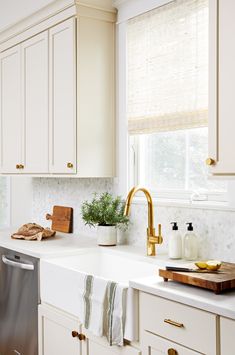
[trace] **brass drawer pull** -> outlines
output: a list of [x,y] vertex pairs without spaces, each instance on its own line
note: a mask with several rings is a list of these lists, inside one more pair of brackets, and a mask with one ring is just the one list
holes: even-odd
[[164,322],[171,325],[175,326],[179,328],[183,328],[184,326],[184,324],[183,323],[179,323],[171,320],[169,319],[164,319]]
[[178,354],[177,350],[176,350],[172,348],[168,349],[168,355],[178,355]]
[[72,331],[71,335],[75,338],[76,337],[81,341],[86,339],[85,335],[81,333],[79,333],[76,331]]
[[70,162],[68,162],[67,165],[68,168],[73,168],[73,164]]
[[209,166],[215,165],[216,163],[216,161],[215,160],[211,158],[207,158],[206,160],[206,164]]

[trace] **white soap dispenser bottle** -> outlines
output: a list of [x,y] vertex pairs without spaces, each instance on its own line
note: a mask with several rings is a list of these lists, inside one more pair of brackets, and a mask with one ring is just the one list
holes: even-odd
[[171,222],[172,225],[173,223],[172,231],[170,235],[169,242],[169,258],[174,259],[180,259],[182,256],[182,238],[178,230],[178,227],[177,222]]
[[187,230],[187,231],[184,236],[183,243],[183,249],[184,259],[189,260],[196,260],[198,257],[198,239],[196,235],[193,230],[193,226],[191,222],[189,223],[185,223],[188,225]]

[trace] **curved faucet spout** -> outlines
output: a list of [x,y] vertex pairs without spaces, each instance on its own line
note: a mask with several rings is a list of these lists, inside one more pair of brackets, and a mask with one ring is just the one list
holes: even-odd
[[142,191],[145,195],[148,203],[148,226],[149,228],[153,228],[154,226],[154,214],[153,203],[152,198],[149,191],[146,188],[137,186],[138,187],[133,187],[128,194],[126,201],[124,212],[124,216],[125,215],[129,216],[131,204],[134,196],[138,191]]
[[147,255],[152,256],[156,255],[155,248],[155,244],[160,244],[164,241],[161,235],[161,226],[159,223],[158,228],[158,236],[155,235],[154,220],[154,211],[152,198],[149,192],[146,188],[137,186],[138,187],[133,187],[128,194],[126,201],[124,212],[124,215],[128,216],[130,213],[130,209],[132,201],[134,196],[138,191],[142,191],[145,195],[148,203],[148,218],[147,239]]

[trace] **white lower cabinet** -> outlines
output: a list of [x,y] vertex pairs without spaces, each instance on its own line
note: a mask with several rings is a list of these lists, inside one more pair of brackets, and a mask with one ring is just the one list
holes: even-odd
[[235,321],[227,318],[221,317],[220,318],[220,339],[221,351],[221,355],[227,355],[235,353],[234,348],[235,325]]
[[122,347],[114,346],[108,346],[106,338],[96,337],[85,330],[81,331],[86,335],[86,341],[82,343],[82,355],[141,355],[141,354],[140,350],[136,348],[129,345],[126,345]]
[[218,316],[214,314],[185,305],[180,303],[142,292],[140,292],[140,338],[143,355],[156,355],[160,354],[173,355],[191,355],[196,354],[217,355],[219,351],[217,347],[217,332]]
[[199,354],[199,353],[182,346],[173,342],[152,334],[147,332],[144,332],[143,336],[142,351],[142,355],[163,355],[161,354],[170,355],[195,355]]
[[39,308],[39,355],[81,355],[81,342],[76,334],[81,334],[81,326],[76,318],[68,315],[61,311],[48,306],[44,306],[40,305]]
[[77,318],[66,313],[54,307],[46,305],[39,305],[39,355],[141,355],[141,351],[129,345],[122,347],[114,346],[110,347],[105,338],[97,337],[91,334],[86,330],[83,329]]

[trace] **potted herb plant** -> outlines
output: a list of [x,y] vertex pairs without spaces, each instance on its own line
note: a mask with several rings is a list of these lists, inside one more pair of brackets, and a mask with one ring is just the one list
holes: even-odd
[[94,193],[94,198],[90,201],[85,201],[82,205],[82,217],[86,225],[93,227],[97,226],[98,245],[107,246],[113,246],[117,244],[117,228],[126,229],[129,221],[128,217],[123,215],[125,203],[120,196],[113,197],[111,193],[105,192],[100,194]]

